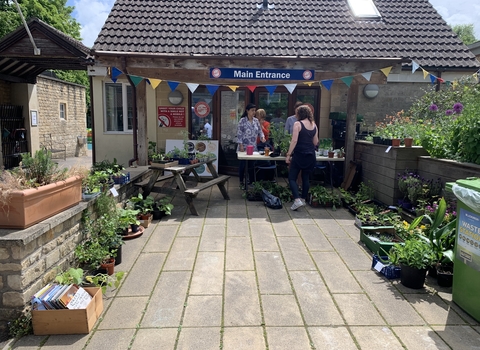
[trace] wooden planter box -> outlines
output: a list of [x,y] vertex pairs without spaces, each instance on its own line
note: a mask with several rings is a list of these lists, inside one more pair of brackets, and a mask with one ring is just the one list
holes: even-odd
[[[402,242],[402,240],[396,235],[394,227],[389,226],[377,227],[373,227],[360,227],[360,239],[369,249],[372,253],[379,255],[385,255],[392,248],[395,243]],[[372,240],[369,235],[374,233],[387,234],[393,235],[393,242],[388,242]]]
[[63,211],[66,209],[76,205],[82,200],[82,181],[80,177],[72,177],[65,180],[36,188],[12,192],[8,206],[0,209],[0,228],[24,229],[29,227]]
[[62,310],[32,310],[32,319],[34,334],[39,335],[66,334],[88,334],[103,311],[103,304],[101,288],[95,287],[86,287],[85,290],[93,297],[86,309],[76,309],[72,310],[68,309]]

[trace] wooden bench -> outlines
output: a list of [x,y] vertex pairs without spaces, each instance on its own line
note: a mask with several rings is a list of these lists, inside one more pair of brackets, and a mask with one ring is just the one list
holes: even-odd
[[198,216],[196,209],[193,204],[193,200],[198,194],[200,192],[215,185],[218,186],[225,200],[229,200],[228,192],[225,187],[225,183],[229,180],[230,176],[225,175],[221,175],[206,182],[199,183],[196,187],[187,189],[184,192],[185,198],[188,205],[192,214]]
[[43,136],[43,140],[41,143],[41,148],[51,152],[52,154],[52,158],[54,158],[54,155],[59,154],[63,154],[63,159],[66,160],[66,144],[60,143],[53,140],[52,135],[53,134],[44,134]]
[[148,195],[149,193],[146,193],[146,189],[150,186],[150,192],[155,188],[154,185],[155,183],[171,179],[172,179],[176,176],[173,174],[166,174],[168,175],[164,175],[157,177],[157,178],[153,184],[151,184],[152,179],[148,178],[140,182],[138,182],[134,183],[134,186],[139,187],[141,187],[144,192],[145,195]]

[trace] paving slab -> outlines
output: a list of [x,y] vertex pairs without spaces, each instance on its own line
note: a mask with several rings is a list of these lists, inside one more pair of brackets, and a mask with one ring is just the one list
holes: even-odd
[[292,291],[289,280],[282,257],[280,252],[255,252],[254,255],[259,286],[260,294],[291,294]]
[[223,350],[253,349],[264,349],[266,348],[264,335],[262,327],[225,327],[224,331],[223,340]]
[[225,269],[226,271],[235,270],[254,270],[253,254],[252,249],[251,241],[249,237],[228,237],[226,247],[226,260]]
[[199,252],[196,258],[195,268],[193,274],[189,293],[194,295],[199,294],[217,294],[221,295],[223,291],[223,278],[224,274],[223,270],[224,264],[224,252]]
[[367,327],[351,327],[350,329],[356,341],[359,345],[361,349],[385,349],[400,350],[404,350],[404,348],[391,329],[385,326],[381,327],[365,326]]
[[300,237],[278,237],[277,239],[284,258],[287,269],[291,271],[298,270],[316,270],[316,266],[315,266],[311,257],[303,241]]
[[308,337],[307,330],[303,327],[266,327],[268,346],[268,350],[304,350],[310,348],[310,341]]
[[188,297],[186,305],[184,319],[183,317],[182,327],[195,327],[199,325],[206,326],[206,327],[221,326],[222,318],[222,296],[197,296],[193,295]]
[[308,330],[311,337],[316,350],[358,350],[358,349],[352,336],[347,327],[309,327]]
[[260,303],[257,284],[254,271],[227,271],[225,274],[225,290],[224,313],[224,323],[226,327],[231,326],[258,326],[262,324],[262,312],[260,308]]
[[220,347],[221,327],[208,327],[210,328],[201,327],[199,328],[182,328],[180,334],[177,345],[176,350],[204,350],[219,349]]
[[261,295],[266,327],[279,326],[304,326],[304,325],[298,305],[293,295]]
[[174,349],[178,330],[177,328],[166,328],[162,329],[139,329],[134,338],[131,350],[159,349]]

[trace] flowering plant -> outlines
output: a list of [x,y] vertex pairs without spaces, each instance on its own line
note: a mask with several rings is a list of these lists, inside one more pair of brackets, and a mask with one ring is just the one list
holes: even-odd
[[397,178],[399,191],[404,195],[404,199],[407,197],[412,206],[416,206],[420,202],[429,203],[439,196],[443,188],[442,183],[440,178],[434,180],[430,179],[426,179],[414,172],[412,172],[407,169],[403,174],[398,173]]
[[418,140],[419,136],[417,125],[415,124],[414,119],[402,110],[391,116],[386,116],[383,122],[375,122],[375,130],[372,136],[380,136],[384,138],[398,138],[402,139],[408,137]]

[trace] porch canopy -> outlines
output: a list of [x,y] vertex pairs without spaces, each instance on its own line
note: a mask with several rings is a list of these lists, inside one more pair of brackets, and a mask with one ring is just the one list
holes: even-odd
[[65,70],[86,70],[87,65],[92,64],[93,60],[89,55],[90,49],[78,41],[36,18],[31,18],[27,24],[33,38],[34,43],[38,50],[35,52],[34,47],[24,26],[20,27],[3,37],[0,41],[0,80],[16,83],[26,83],[35,84],[38,75],[45,71],[50,69]]

